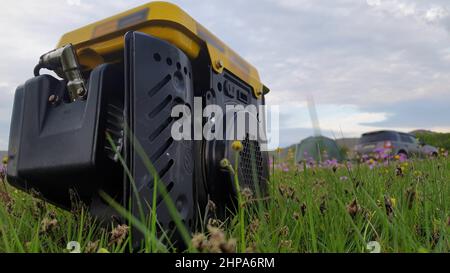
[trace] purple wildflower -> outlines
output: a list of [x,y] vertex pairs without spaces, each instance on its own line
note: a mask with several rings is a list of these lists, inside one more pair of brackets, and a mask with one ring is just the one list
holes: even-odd
[[315,160],[311,157],[310,156],[307,160],[307,163],[309,167],[314,167],[315,163]]
[[352,168],[353,166],[351,161],[347,161],[346,163],[346,167],[350,170],[352,170]]
[[407,156],[404,154],[402,153],[398,156],[400,156],[399,161],[402,163],[406,161],[407,161]]

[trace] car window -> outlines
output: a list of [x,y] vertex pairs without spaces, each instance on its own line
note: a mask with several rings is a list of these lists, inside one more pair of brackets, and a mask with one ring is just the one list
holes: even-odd
[[408,136],[410,135],[400,134],[401,141],[403,142],[410,143],[414,143],[414,140],[413,142],[412,137]]
[[361,139],[360,142],[362,144],[374,142],[387,141],[398,141],[398,138],[396,133],[392,132],[376,132],[374,133],[364,134]]
[[411,143],[418,143],[418,141],[415,137],[411,136],[409,136],[409,137],[411,141]]

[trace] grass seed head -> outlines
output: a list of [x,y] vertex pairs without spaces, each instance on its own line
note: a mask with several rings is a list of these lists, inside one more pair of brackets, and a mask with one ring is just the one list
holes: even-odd
[[353,219],[356,215],[357,215],[360,210],[360,208],[358,204],[356,199],[350,203],[347,207],[347,211]]
[[235,253],[237,244],[236,240],[232,238],[228,240],[226,240],[226,238],[225,234],[221,229],[209,226],[208,227],[209,235],[209,239],[207,243],[205,248],[207,252],[214,253]]
[[33,206],[32,209],[32,213],[35,218],[40,218],[45,214],[46,210],[46,205],[45,201],[42,200],[42,195],[37,191],[35,189],[31,189],[30,193]]
[[290,236],[289,235],[289,227],[287,226],[285,226],[281,228],[280,231],[280,235],[284,237]]
[[109,245],[117,244],[121,245],[126,238],[128,234],[129,228],[127,225],[119,225],[114,229],[112,230],[110,234],[110,238]]
[[12,214],[14,210],[14,202],[12,199],[12,201],[7,203],[6,206],[7,212],[10,214]]
[[250,232],[253,234],[255,234],[258,230],[260,226],[260,222],[258,218],[254,218],[256,219],[253,219],[253,222],[252,220],[249,226],[250,230]]
[[433,233],[431,240],[431,245],[434,249],[440,240],[441,238],[441,237],[439,233]]
[[57,219],[52,219],[48,217],[45,217],[41,222],[41,232],[42,234],[47,233],[49,233],[57,229],[58,225],[58,223]]
[[43,215],[44,215],[46,210],[46,206],[45,202],[39,199],[33,198],[33,208],[32,212],[35,218],[39,218]]
[[280,243],[279,248],[284,249],[288,249],[292,248],[292,240],[282,240]]
[[215,227],[209,226],[208,225],[209,237],[209,238],[207,246],[207,252],[214,253],[222,253],[222,245],[226,243],[226,238],[224,232],[220,229]]
[[250,202],[253,197],[253,193],[251,189],[247,187],[245,188],[241,191],[241,192],[242,197],[244,198],[244,202]]
[[211,226],[209,226],[207,227],[209,234],[210,240],[218,241],[223,242],[225,239],[225,235],[223,231],[219,228]]
[[223,224],[220,220],[212,218],[211,217],[208,221],[208,226],[214,227],[216,228],[220,228]]
[[304,203],[300,206],[300,210],[302,214],[302,216],[305,216],[307,207],[305,203]]
[[8,193],[3,191],[0,188],[0,202],[4,202],[2,203],[6,204],[12,201],[12,199]]
[[236,253],[236,249],[237,243],[236,239],[232,238],[233,239],[230,239],[226,242],[222,244],[221,244],[220,248],[221,248],[222,253]]
[[387,217],[392,217],[394,213],[394,206],[393,206],[391,198],[389,198],[385,196],[384,201],[385,201],[384,206],[385,204],[386,214],[389,216]]
[[207,206],[207,210],[211,212],[216,212],[217,207],[215,203],[211,200],[209,200]]
[[280,184],[278,188],[281,195],[286,198],[291,199],[293,199],[295,196],[295,189],[293,187],[285,185],[286,184]]
[[257,248],[256,243],[253,242],[247,247],[246,252],[247,253],[255,253],[257,252]]
[[96,253],[98,248],[99,244],[100,241],[98,240],[93,242],[92,241],[88,242],[84,252],[87,253]]
[[53,211],[49,211],[48,214],[47,214],[50,219],[56,219],[56,212],[52,210]]
[[29,241],[25,242],[25,245],[24,245],[27,252],[31,252],[32,243]]
[[208,241],[207,242],[207,237],[202,233],[197,233],[196,235],[195,233],[191,240],[192,246],[200,252],[204,252],[207,247]]

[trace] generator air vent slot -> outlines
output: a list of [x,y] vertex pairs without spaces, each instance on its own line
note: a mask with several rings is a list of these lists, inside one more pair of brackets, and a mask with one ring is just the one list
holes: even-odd
[[172,96],[170,95],[169,95],[157,106],[150,112],[148,116],[152,119],[156,117],[159,113],[169,105],[172,100]]
[[155,163],[170,147],[173,144],[174,140],[173,138],[169,138],[166,142],[159,147],[156,152],[152,155],[150,159],[151,159],[152,164],[156,164]]
[[151,97],[155,96],[165,85],[171,81],[171,75],[168,75],[162,80],[148,92],[148,95]]

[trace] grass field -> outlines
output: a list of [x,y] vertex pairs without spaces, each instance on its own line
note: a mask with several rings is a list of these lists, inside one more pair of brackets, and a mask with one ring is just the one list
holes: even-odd
[[[258,199],[247,188],[241,191],[241,209],[235,217],[224,222],[213,220],[203,227],[204,233],[192,234],[190,251],[219,252],[304,252],[308,253],[325,252],[371,252],[370,244],[379,245],[381,252],[450,252],[450,160],[444,155],[436,159],[403,161],[398,159],[374,161],[341,165],[331,161],[321,166],[316,166],[309,162],[295,166],[292,161],[280,162],[275,158],[271,166],[272,172],[268,198]],[[28,194],[18,191],[4,183],[0,187],[0,252],[69,252],[66,245],[72,241],[79,243],[81,252],[125,252],[131,250],[129,229],[126,225],[107,228],[98,226],[81,205],[72,212],[62,211]],[[150,246],[143,247],[142,252],[169,252],[174,251],[171,247],[162,245],[154,240],[149,240]]]

